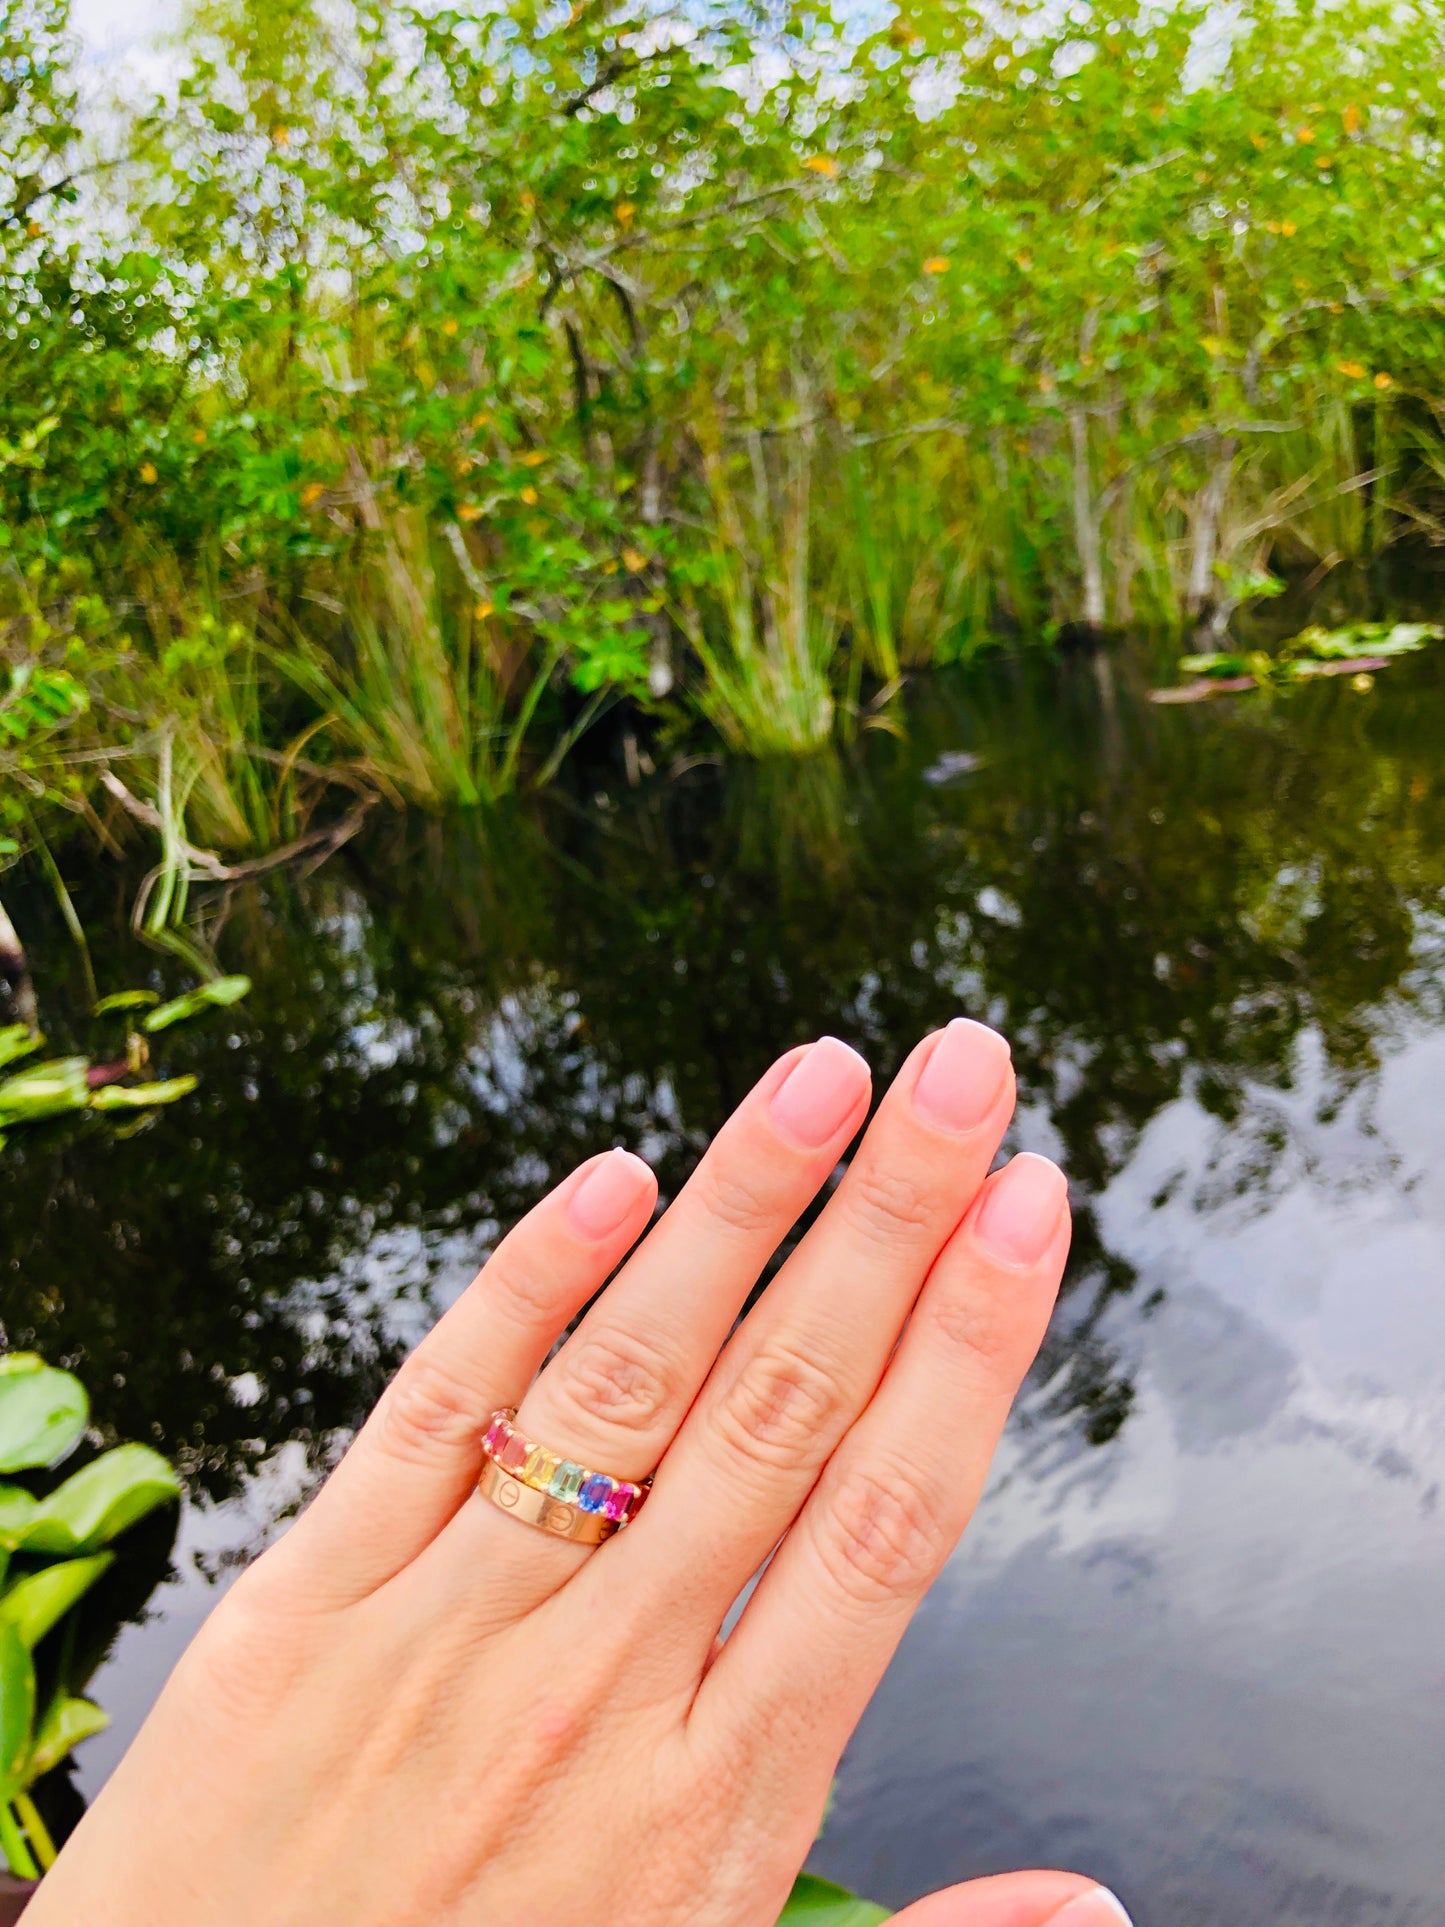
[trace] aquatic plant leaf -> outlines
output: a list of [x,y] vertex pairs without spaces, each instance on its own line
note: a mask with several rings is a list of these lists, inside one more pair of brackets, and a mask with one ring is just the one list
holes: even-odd
[[14,1550],[18,1536],[30,1522],[38,1503],[32,1494],[22,1487],[11,1485],[0,1485],[0,1547],[7,1551]]
[[106,1729],[110,1723],[109,1716],[91,1700],[57,1693],[41,1717],[25,1767],[25,1784],[30,1785],[57,1766],[82,1741]]
[[1445,635],[1445,628],[1431,623],[1354,622],[1329,630],[1318,624],[1309,626],[1283,644],[1283,654],[1302,656],[1321,661],[1350,658],[1367,654],[1386,658],[1414,652]]
[[891,1917],[888,1910],[853,1896],[834,1884],[810,1875],[799,1875],[777,1927],[873,1927]]
[[240,1001],[251,989],[251,979],[243,975],[233,975],[209,981],[152,1011],[144,1021],[144,1028],[149,1033],[155,1033],[194,1016],[211,1007],[225,1007]]
[[1213,652],[1179,658],[1179,669],[1186,674],[1214,678],[1255,674],[1255,658],[1250,655],[1236,652]]
[[34,1353],[12,1354],[0,1361],[0,1474],[53,1465],[74,1447],[89,1420],[89,1401],[83,1385],[71,1374],[49,1366]]
[[81,1056],[47,1061],[31,1067],[0,1083],[0,1126],[31,1122],[85,1108],[89,1101],[86,1073],[89,1061]]
[[42,1034],[32,1030],[22,1022],[0,1028],[0,1068],[42,1047],[45,1040]]
[[111,1565],[114,1555],[106,1551],[86,1558],[67,1559],[14,1581],[0,1597],[0,1628],[13,1625],[27,1649],[33,1649],[38,1642],[90,1588]]
[[192,1073],[161,1082],[130,1086],[117,1084],[102,1086],[91,1092],[90,1109],[104,1112],[136,1110],[171,1103],[190,1094],[197,1088],[198,1080]]
[[110,994],[100,999],[93,1007],[93,1015],[99,1016],[115,1012],[150,1007],[159,1003],[158,993],[147,989],[134,989]]
[[14,1623],[0,1621],[0,1783],[11,1788],[26,1764],[34,1721],[36,1697],[35,1672],[30,1652]]
[[17,1550],[69,1557],[96,1551],[153,1510],[178,1498],[181,1484],[170,1464],[152,1449],[140,1444],[127,1444],[111,1449],[70,1477],[39,1504],[18,1537]]

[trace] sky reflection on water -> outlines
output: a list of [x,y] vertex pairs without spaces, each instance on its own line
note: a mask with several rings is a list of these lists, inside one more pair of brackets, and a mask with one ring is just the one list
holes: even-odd
[[[200,1097],[126,1143],[87,1129],[16,1143],[0,1167],[0,1310],[9,1338],[77,1359],[107,1425],[179,1455],[193,1488],[170,1581],[120,1638],[96,1689],[117,1725],[83,1754],[81,1786],[96,1787],[219,1584],[301,1497],[414,1336],[461,1287],[494,1236],[570,1163],[613,1140],[644,1152],[672,1195],[718,1119],[778,1050],[827,1028],[865,1049],[883,1085],[919,1033],[964,1008],[1012,1036],[1023,1101],[1011,1144],[1060,1155],[1073,1178],[1080,1230],[1064,1300],[970,1539],[929,1601],[847,1758],[818,1866],[895,1904],[946,1880],[1026,1861],[1078,1865],[1116,1885],[1144,1927],[1406,1927],[1439,1919],[1445,1854],[1436,1818],[1445,1759],[1439,1489],[1445,1455],[1445,1178],[1437,1158],[1445,1074],[1444,671],[1427,657],[1392,670],[1366,698],[1339,685],[1193,712],[1151,710],[1138,662],[1007,665],[917,690],[906,735],[800,770],[706,770],[630,793],[600,744],[583,787],[487,825],[392,825],[312,879],[237,897],[217,936],[224,961],[257,977],[251,1004],[175,1041],[176,1067],[200,1071]],[[64,949],[41,959],[52,1036],[64,1033]],[[153,965],[116,951],[126,982]]]

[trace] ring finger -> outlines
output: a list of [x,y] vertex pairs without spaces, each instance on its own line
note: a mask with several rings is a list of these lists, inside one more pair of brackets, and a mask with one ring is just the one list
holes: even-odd
[[[728,1120],[679,1197],[530,1389],[515,1387],[519,1432],[580,1464],[632,1482],[647,1478],[663,1454],[764,1266],[834,1166],[866,1115],[871,1085],[865,1060],[837,1039],[826,1037],[779,1059]],[[555,1590],[587,1556],[586,1547],[524,1528],[476,1495],[418,1565],[415,1580],[439,1600],[463,1589],[475,1602],[473,1611],[515,1618]],[[480,1595],[475,1580],[482,1570],[490,1582]]]

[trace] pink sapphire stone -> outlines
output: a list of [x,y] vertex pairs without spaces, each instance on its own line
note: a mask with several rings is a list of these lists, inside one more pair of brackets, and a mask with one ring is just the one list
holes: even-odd
[[496,1456],[498,1462],[505,1470],[520,1471],[528,1456],[531,1448],[529,1443],[519,1432],[513,1431],[509,1428],[507,1437]]
[[497,1412],[493,1417],[484,1436],[483,1448],[490,1455],[495,1456],[510,1430],[509,1422],[503,1413]]
[[622,1523],[627,1519],[634,1508],[634,1501],[639,1498],[639,1487],[627,1482],[618,1482],[612,1492],[607,1496],[602,1509],[605,1518],[611,1522]]

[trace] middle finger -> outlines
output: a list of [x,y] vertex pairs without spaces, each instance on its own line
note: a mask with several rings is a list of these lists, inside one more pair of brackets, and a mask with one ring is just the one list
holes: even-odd
[[926,1277],[981,1187],[1012,1115],[1016,1087],[1005,1039],[980,1024],[959,1019],[921,1044],[896,1078],[834,1198],[729,1344],[658,1472],[655,1495],[626,1540],[627,1559],[596,1570],[597,1584],[610,1584],[613,1575],[647,1595],[665,1590],[675,1619],[704,1655],[726,1610],[790,1525],[832,1452],[874,1393]]

